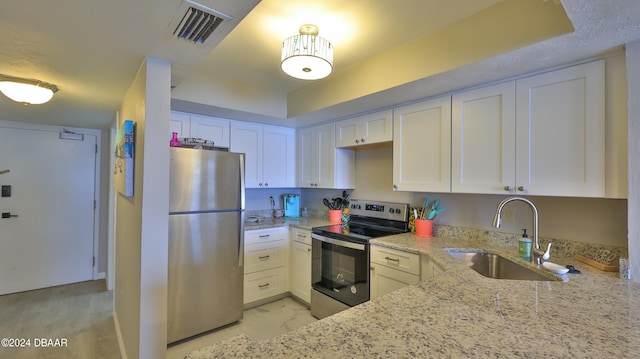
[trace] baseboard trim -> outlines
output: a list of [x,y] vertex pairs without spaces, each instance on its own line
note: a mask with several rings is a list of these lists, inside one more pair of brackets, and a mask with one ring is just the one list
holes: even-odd
[[121,330],[120,329],[120,325],[119,323],[117,314],[115,310],[113,310],[113,314],[114,322],[119,348],[120,355],[122,359],[128,359],[125,349],[124,343]]

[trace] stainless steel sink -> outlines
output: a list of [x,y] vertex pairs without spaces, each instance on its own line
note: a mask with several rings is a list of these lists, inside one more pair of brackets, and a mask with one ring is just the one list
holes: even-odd
[[455,258],[460,260],[469,267],[478,273],[486,277],[497,279],[525,280],[544,281],[551,281],[552,279],[545,276],[501,256],[490,252],[478,252],[447,250],[448,253]]

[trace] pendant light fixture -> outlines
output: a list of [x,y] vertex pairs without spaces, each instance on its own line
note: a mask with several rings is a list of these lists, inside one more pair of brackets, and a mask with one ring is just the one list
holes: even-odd
[[281,66],[282,70],[290,76],[300,79],[309,80],[315,80],[323,78],[331,74],[333,67],[333,47],[329,41],[321,37],[317,36],[319,31],[317,26],[310,24],[300,26],[299,35],[295,35],[285,39],[282,46]]
[[42,104],[48,102],[58,90],[57,86],[39,80],[19,78],[17,77],[0,74],[0,92],[12,100],[26,105],[33,104]]

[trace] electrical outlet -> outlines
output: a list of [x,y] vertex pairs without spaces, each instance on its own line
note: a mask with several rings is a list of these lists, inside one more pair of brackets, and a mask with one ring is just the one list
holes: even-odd
[[507,222],[515,222],[516,214],[516,207],[511,205],[507,205],[502,209],[501,216],[502,221]]

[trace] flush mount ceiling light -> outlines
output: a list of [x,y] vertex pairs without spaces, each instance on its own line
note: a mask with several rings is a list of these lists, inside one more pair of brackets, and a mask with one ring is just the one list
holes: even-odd
[[333,66],[333,48],[330,42],[323,38],[317,36],[319,32],[317,26],[309,24],[305,24],[300,27],[298,35],[291,36],[283,41],[281,61],[281,67],[284,72],[293,77],[306,80],[315,80],[323,78],[327,76],[332,72]]
[[38,80],[21,78],[0,74],[0,92],[1,92],[12,100],[26,105],[33,104],[42,104],[48,102],[58,90],[57,86],[55,85],[44,82]]

